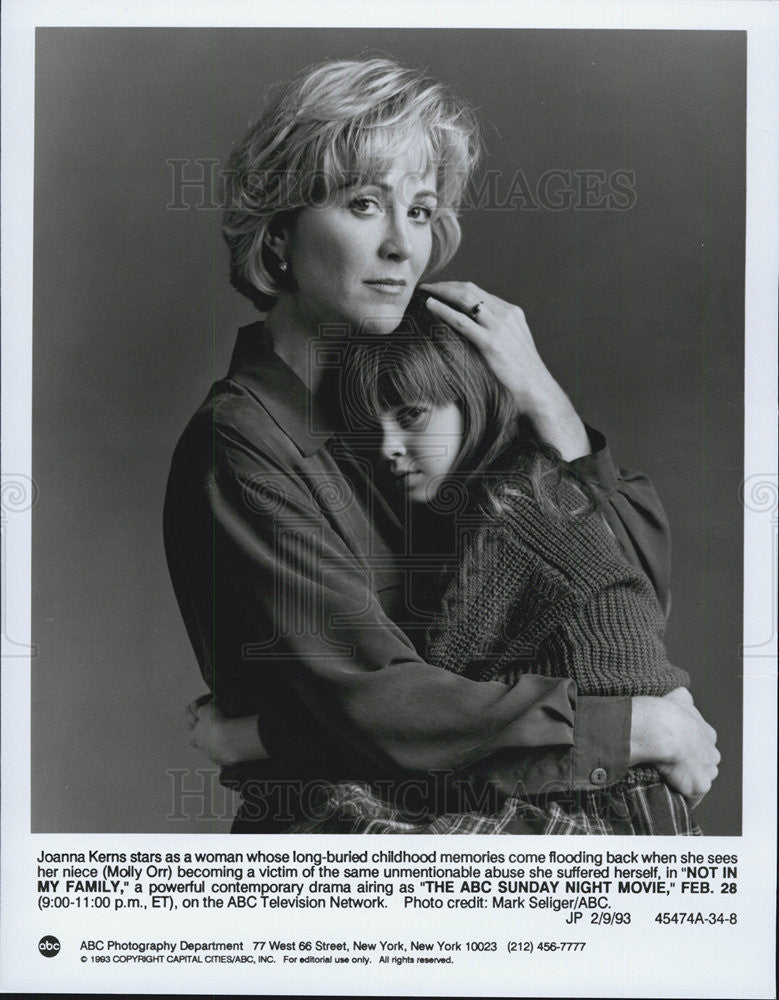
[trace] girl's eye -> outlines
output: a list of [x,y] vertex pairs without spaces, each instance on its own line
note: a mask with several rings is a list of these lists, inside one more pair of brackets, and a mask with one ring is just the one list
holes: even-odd
[[405,428],[411,427],[422,423],[424,418],[428,411],[426,407],[420,406],[410,406],[405,408],[398,416],[398,423]]

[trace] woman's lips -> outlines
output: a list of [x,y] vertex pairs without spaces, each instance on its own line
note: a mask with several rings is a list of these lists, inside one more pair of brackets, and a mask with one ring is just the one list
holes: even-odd
[[405,280],[387,279],[378,279],[376,280],[366,280],[364,283],[375,290],[381,293],[391,295],[400,295],[406,288],[406,284]]

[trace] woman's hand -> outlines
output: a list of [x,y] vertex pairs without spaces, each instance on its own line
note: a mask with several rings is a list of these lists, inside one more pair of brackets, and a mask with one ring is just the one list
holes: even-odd
[[197,698],[187,706],[186,719],[190,744],[203,752],[211,761],[220,766],[269,757],[259,737],[258,728],[258,719],[256,715],[237,718],[228,718],[223,715],[216,702],[212,699]]
[[668,784],[689,799],[692,806],[697,805],[709,790],[718,773],[720,754],[716,747],[716,732],[703,718],[695,707],[691,694],[686,688],[678,688],[663,697],[636,697],[632,698],[631,764],[648,763],[654,765]]
[[472,283],[447,281],[419,285],[421,289],[431,293],[425,304],[429,312],[463,335],[477,347],[496,376],[512,393],[520,411],[532,421],[540,438],[555,447],[567,462],[590,453],[590,444],[585,428],[566,395],[547,369],[536,348],[522,309],[487,292]]

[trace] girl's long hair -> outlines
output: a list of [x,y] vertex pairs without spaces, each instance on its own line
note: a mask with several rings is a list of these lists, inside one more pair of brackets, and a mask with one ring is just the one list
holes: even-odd
[[[354,343],[349,352],[342,389],[348,410],[360,420],[369,422],[393,407],[424,402],[435,406],[455,402],[461,409],[464,426],[463,443],[449,478],[458,490],[466,489],[468,507],[480,507],[485,514],[499,515],[507,498],[519,490],[532,496],[547,514],[560,515],[555,486],[563,476],[574,478],[557,450],[537,438],[529,421],[520,415],[509,391],[497,380],[477,349],[446,325],[434,320],[421,303],[425,297],[415,294],[402,325],[389,337]],[[585,486],[583,495],[590,497]]]

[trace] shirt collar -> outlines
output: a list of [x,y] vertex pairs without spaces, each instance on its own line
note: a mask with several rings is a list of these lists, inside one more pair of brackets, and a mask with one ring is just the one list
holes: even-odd
[[334,422],[328,419],[306,386],[272,348],[264,331],[264,324],[259,321],[239,329],[227,376],[242,385],[253,394],[304,456],[309,456],[321,448],[335,432]]

